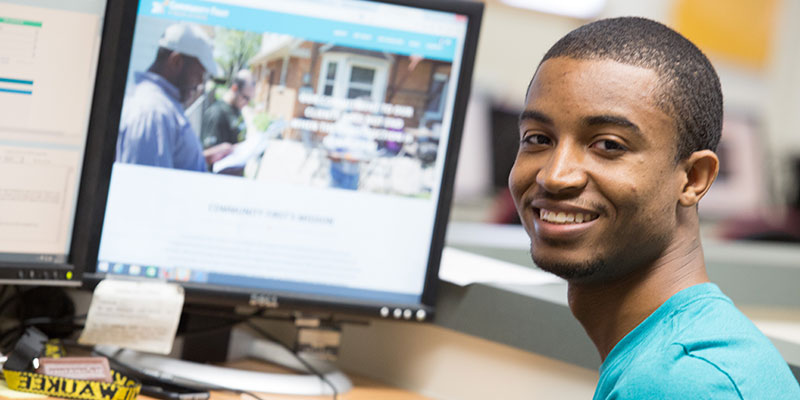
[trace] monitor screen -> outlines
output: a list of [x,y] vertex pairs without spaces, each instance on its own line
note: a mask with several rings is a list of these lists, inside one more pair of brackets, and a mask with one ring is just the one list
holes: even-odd
[[402,4],[353,0],[275,1],[251,0],[141,0],[138,4],[113,167],[94,276],[121,275],[181,282],[187,289],[187,298],[235,299],[269,307],[296,304],[367,311],[381,316],[423,320],[431,312],[458,148],[477,38],[480,9],[468,3],[415,2]]
[[74,265],[73,247],[85,248],[84,243],[75,243],[73,236],[79,211],[79,190],[85,183],[84,161],[106,4],[105,0],[62,1],[58,0],[1,0],[0,5],[0,283],[80,284],[80,269]]

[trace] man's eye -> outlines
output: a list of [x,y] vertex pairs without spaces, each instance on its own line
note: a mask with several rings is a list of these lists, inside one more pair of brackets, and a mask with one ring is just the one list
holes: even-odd
[[591,146],[600,150],[612,152],[620,152],[629,150],[625,146],[613,140],[604,139],[606,140],[600,140],[595,143]]
[[525,136],[522,140],[523,144],[534,145],[549,145],[553,142],[548,136],[541,134],[532,134]]

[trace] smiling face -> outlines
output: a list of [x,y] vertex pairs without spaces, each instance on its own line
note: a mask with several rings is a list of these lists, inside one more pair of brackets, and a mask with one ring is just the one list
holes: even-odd
[[654,97],[659,91],[657,74],[651,70],[607,60],[581,60],[559,57],[547,60],[540,67],[531,85],[520,123],[520,148],[509,178],[511,192],[525,228],[531,238],[531,251],[534,262],[541,268],[573,282],[599,282],[613,280],[653,263],[676,235],[678,200],[686,175],[675,159],[677,133],[673,119],[655,105]]

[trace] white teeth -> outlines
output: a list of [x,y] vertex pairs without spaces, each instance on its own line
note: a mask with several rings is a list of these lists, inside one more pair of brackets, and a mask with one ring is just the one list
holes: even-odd
[[599,215],[593,214],[557,212],[540,209],[540,219],[549,222],[558,224],[579,223],[588,222],[598,218]]

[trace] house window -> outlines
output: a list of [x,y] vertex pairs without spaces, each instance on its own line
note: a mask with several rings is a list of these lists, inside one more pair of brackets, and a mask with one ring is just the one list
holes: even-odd
[[328,53],[323,56],[323,69],[320,74],[318,93],[334,97],[352,99],[367,97],[373,101],[383,101],[386,90],[389,66],[389,61],[382,58],[342,53]]
[[370,68],[358,66],[352,66],[349,85],[346,97],[350,99],[360,98],[366,96],[371,98],[375,79],[376,71],[374,68]]
[[449,75],[450,74],[437,72],[433,74],[428,93],[428,100],[426,104],[424,119],[428,121],[441,120],[443,117],[444,106],[446,101],[446,97],[448,89]]
[[337,65],[339,65],[335,62],[328,62],[327,65],[327,70],[324,79],[324,83],[323,94],[328,96],[332,96],[334,90],[336,73]]

